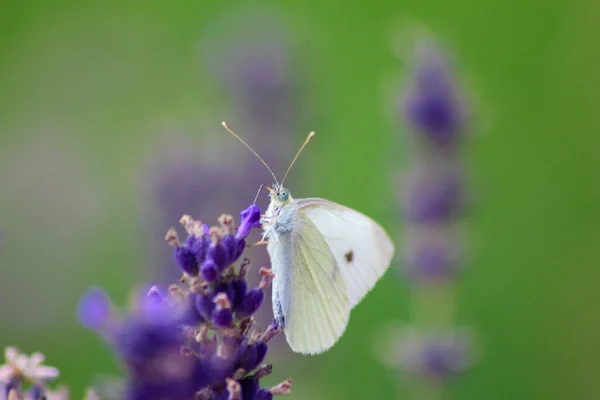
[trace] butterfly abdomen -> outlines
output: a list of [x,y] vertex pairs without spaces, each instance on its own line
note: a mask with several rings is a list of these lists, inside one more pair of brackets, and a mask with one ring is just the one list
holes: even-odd
[[292,289],[290,280],[292,276],[290,269],[292,268],[291,235],[286,233],[278,234],[274,226],[271,235],[277,238],[270,238],[267,245],[267,249],[273,270],[275,276],[272,283],[272,304],[274,317],[280,328],[285,329],[285,317],[290,306]]

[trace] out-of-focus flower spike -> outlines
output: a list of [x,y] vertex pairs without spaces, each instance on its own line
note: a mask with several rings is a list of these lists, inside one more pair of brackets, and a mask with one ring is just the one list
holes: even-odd
[[[384,356],[390,366],[398,367],[426,381],[423,385],[429,385],[431,380],[442,381],[452,378],[470,365],[471,342],[462,335],[457,334],[452,330],[454,315],[453,281],[464,261],[459,220],[467,205],[466,177],[460,151],[463,138],[466,138],[468,113],[465,101],[459,88],[448,58],[434,40],[419,41],[413,69],[410,72],[408,86],[402,94],[400,113],[412,136],[411,163],[401,189],[402,212],[405,220],[405,241],[403,272],[411,278],[414,294],[414,327],[406,333],[395,335],[394,343],[395,349]],[[436,397],[443,397],[444,385],[435,385]]]

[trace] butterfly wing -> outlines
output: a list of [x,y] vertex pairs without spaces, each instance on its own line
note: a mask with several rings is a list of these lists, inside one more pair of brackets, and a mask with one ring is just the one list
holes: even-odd
[[394,246],[390,238],[380,225],[368,217],[354,210],[326,200],[317,198],[306,198],[297,201],[300,210],[312,221],[324,238],[335,259],[344,279],[351,308],[358,304],[387,269],[394,255]]
[[332,347],[343,333],[348,322],[350,309],[345,283],[334,257],[315,224],[297,209],[287,215],[292,217],[286,223],[292,228],[274,240],[270,238],[267,249],[271,258],[275,276],[273,284],[274,294],[273,298],[275,315],[283,315],[286,339],[293,351],[305,354],[318,354]]

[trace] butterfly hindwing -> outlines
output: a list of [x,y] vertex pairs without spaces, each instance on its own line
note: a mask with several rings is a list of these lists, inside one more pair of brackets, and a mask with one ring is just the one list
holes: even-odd
[[315,354],[323,352],[333,346],[344,332],[349,319],[350,307],[344,278],[341,274],[337,262],[325,240],[313,222],[300,210],[290,212],[291,230],[286,234],[282,235],[275,241],[269,242],[268,250],[271,257],[275,275],[273,286],[274,311],[277,317],[279,311],[283,316],[286,339],[293,351],[306,354]]

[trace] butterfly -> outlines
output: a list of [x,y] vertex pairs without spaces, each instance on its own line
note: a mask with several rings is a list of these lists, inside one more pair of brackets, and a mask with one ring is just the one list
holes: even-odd
[[294,352],[305,354],[319,354],[331,348],[340,338],[348,325],[351,309],[358,304],[373,287],[389,266],[394,254],[393,242],[383,228],[373,220],[357,211],[324,199],[316,198],[294,199],[282,184],[301,152],[313,136],[312,131],[297,153],[280,183],[265,161],[223,121],[223,126],[249,149],[266,167],[276,182],[274,187],[265,187],[269,190],[270,203],[261,221],[264,234],[262,242],[266,243],[274,275],[272,286],[272,304],[275,321],[284,332],[287,342]]

